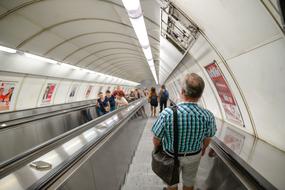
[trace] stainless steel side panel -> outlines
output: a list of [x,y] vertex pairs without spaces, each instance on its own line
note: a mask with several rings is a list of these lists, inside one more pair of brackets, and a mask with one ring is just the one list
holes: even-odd
[[[125,175],[128,171],[128,167],[131,161],[137,145],[139,141],[141,135],[146,124],[147,119],[137,118],[131,120],[127,123],[119,130],[92,155],[84,165],[88,162],[90,167],[89,169],[93,174],[93,181],[95,184],[95,190],[118,190],[124,182]],[[85,176],[86,170],[85,173],[79,173],[78,169],[64,184],[59,187],[59,189],[64,190],[76,190],[80,188],[80,184],[87,183]],[[85,187],[86,190],[93,189],[91,188]],[[78,183],[75,185],[73,184]]]
[[88,162],[86,162],[71,176],[67,183],[66,183],[59,188],[59,190],[89,190],[87,189],[94,190],[98,190],[95,188],[94,177],[91,168],[91,164]]
[[91,107],[83,110],[80,110],[64,114],[35,121],[26,123],[8,130],[0,130],[0,164],[16,156],[49,140],[64,133],[77,127],[97,117],[95,107]]

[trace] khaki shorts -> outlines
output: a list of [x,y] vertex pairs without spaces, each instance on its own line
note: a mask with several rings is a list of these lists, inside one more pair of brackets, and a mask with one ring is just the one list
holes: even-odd
[[[201,151],[200,153],[196,155],[183,157],[179,157],[180,165],[180,170],[182,174],[182,177],[183,185],[187,187],[191,187],[194,186],[195,182],[196,175],[198,170],[201,157]],[[173,187],[177,186],[178,185],[174,185]]]

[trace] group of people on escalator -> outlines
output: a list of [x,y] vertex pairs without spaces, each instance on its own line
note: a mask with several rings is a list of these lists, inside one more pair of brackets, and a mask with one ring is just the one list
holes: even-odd
[[101,116],[109,112],[111,112],[118,108],[129,105],[128,104],[128,101],[126,100],[124,91],[122,90],[120,86],[119,85],[115,91],[112,94],[110,90],[107,90],[105,93],[101,92],[98,93],[98,97],[96,105],[97,115],[100,116]]
[[158,103],[159,101],[160,109],[160,113],[167,107],[167,103],[169,98],[169,94],[167,90],[166,89],[165,85],[162,85],[158,94],[156,92],[156,88],[154,87],[151,88],[148,98],[148,102],[150,103],[151,109],[151,117],[156,117],[156,108],[158,107]]

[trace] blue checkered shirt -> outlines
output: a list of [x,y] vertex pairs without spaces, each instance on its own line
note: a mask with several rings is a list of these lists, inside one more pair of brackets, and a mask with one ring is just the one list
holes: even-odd
[[[215,135],[216,129],[215,119],[213,115],[210,111],[200,107],[195,103],[178,103],[177,114],[179,133],[179,153],[187,153],[199,151],[201,149],[203,141],[206,137],[211,137]],[[152,132],[157,138],[162,140],[163,149],[168,151],[173,152],[173,112],[171,108],[165,108],[161,113],[152,128]]]

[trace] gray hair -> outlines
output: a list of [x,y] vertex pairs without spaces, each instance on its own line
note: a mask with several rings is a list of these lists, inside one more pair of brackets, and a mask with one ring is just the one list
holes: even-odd
[[184,91],[184,95],[191,98],[200,98],[202,95],[205,85],[204,81],[199,75],[194,73],[189,73],[191,74],[186,74],[182,83],[182,90]]

